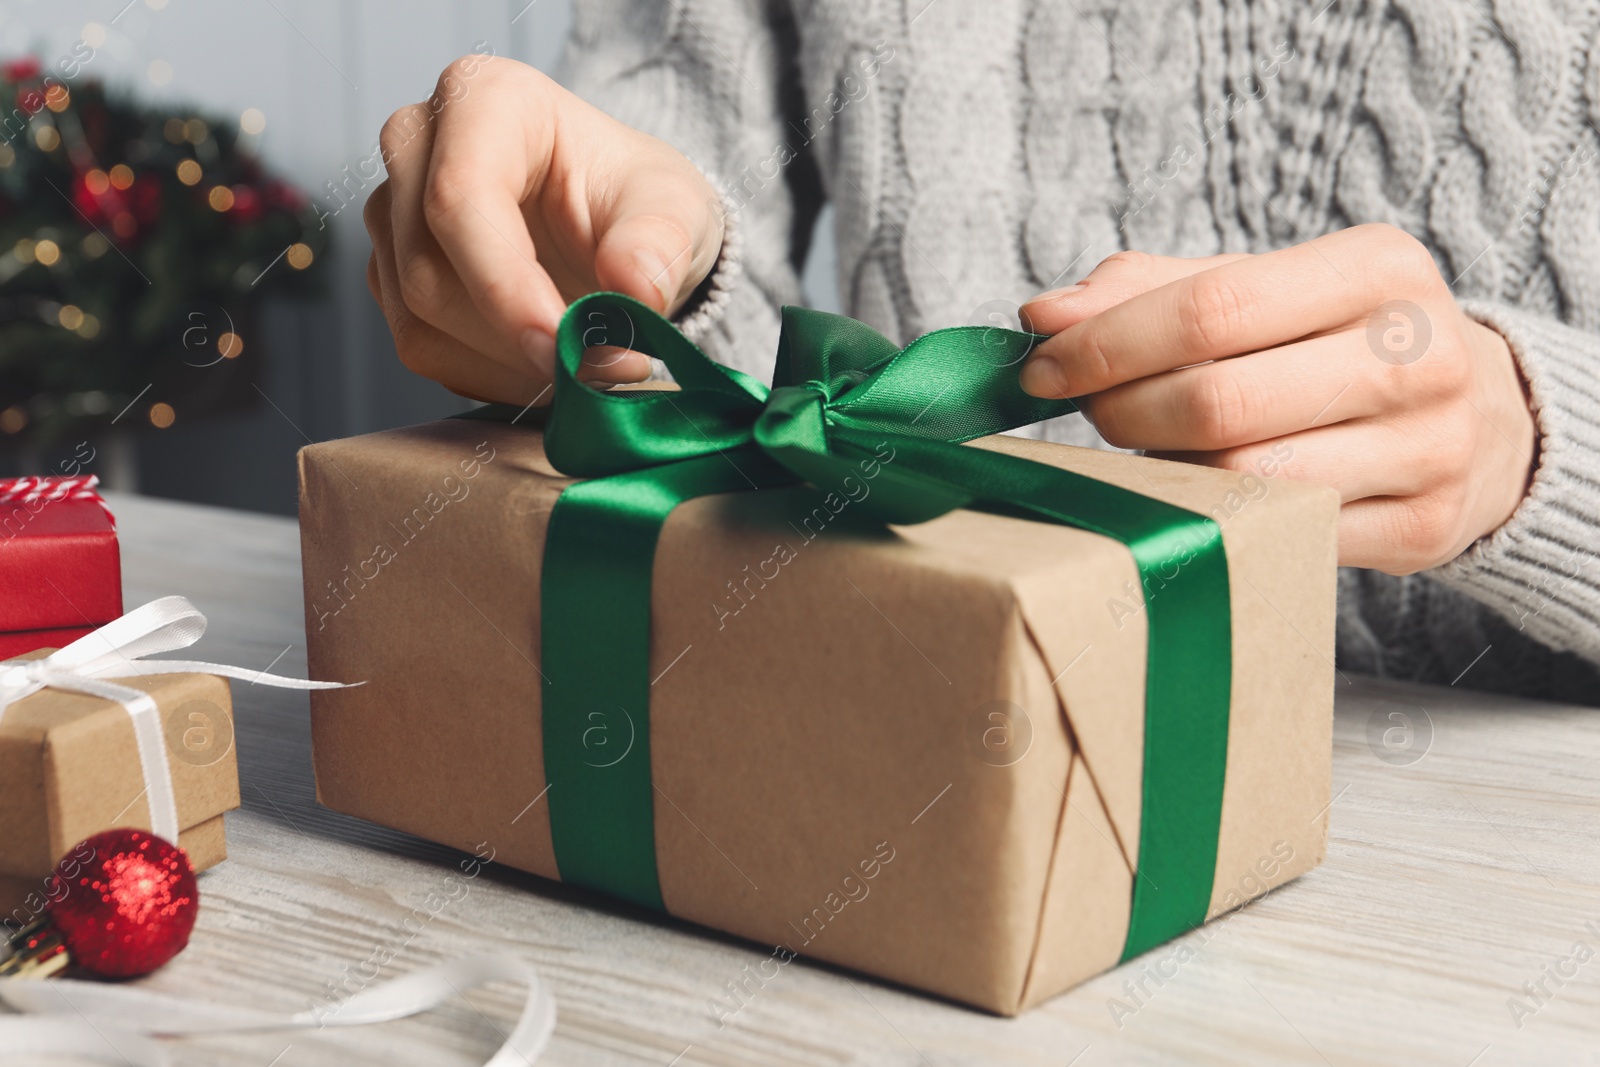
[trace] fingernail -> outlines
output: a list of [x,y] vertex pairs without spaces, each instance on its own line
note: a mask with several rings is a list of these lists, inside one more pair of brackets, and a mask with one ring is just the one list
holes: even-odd
[[1035,357],[1023,366],[1019,380],[1021,387],[1029,394],[1044,398],[1059,398],[1067,396],[1067,381],[1064,373],[1056,361],[1046,357]]
[[1028,303],[1053,300],[1074,295],[1084,290],[1086,286],[1080,282],[1071,285],[1046,291],[1030,299]]
[[541,374],[549,378],[553,373],[555,358],[555,343],[551,334],[539,328],[531,328],[524,331],[519,340],[520,345],[524,354]]
[[668,265],[654,250],[643,248],[635,251],[633,258],[638,269],[650,283],[661,295],[663,308],[669,307],[673,293],[669,292]]

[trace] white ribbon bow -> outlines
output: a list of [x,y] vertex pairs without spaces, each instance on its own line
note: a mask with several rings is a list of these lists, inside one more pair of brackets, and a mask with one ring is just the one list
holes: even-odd
[[205,633],[206,617],[183,596],[168,596],[149,602],[41,659],[0,661],[0,722],[8,706],[48,687],[100,697],[123,705],[133,722],[153,834],[176,844],[180,828],[159,710],[154,699],[142,690],[104,680],[107,676],[122,677],[180,673],[201,673],[228,677],[276,687],[305,690],[343,687],[342,683],[310,681],[203,661],[172,660],[144,661],[143,656],[187,648]]
[[419,971],[357,993],[329,1013],[311,1010],[289,1015],[187,1000],[131,986],[63,979],[0,979],[0,1000],[17,1012],[35,1013],[36,1018],[0,1018],[0,1061],[14,1055],[67,1054],[138,1067],[164,1067],[168,1062],[164,1046],[150,1038],[203,1034],[305,1030],[376,1023],[410,1016],[492,980],[525,983],[527,992],[519,1022],[485,1067],[525,1067],[540,1058],[556,1024],[556,1003],[531,964],[504,953],[469,956]]

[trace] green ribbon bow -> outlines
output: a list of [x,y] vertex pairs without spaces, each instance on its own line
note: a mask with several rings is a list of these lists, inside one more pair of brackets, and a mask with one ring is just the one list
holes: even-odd
[[[697,496],[806,483],[837,490],[867,462],[879,465],[873,494],[855,505],[879,522],[911,525],[964,507],[1072,526],[1110,537],[1129,547],[1140,573],[1148,621],[1143,801],[1126,959],[1204,922],[1211,898],[1226,760],[1231,676],[1231,625],[1227,565],[1219,528],[1207,517],[1082,475],[960,443],[1076,410],[1071,402],[1031,398],[1018,384],[1018,368],[1040,336],[989,327],[959,327],[928,333],[902,350],[860,322],[816,311],[785,307],[773,388],[712,361],[655,311],[622,294],[598,293],[575,301],[560,323],[545,452],[557,470],[584,479],[562,492],[549,519],[542,576],[543,739],[552,836],[561,878],[664,911],[655,855],[649,733],[649,643],[652,570],[659,530],[674,507]],[[575,378],[586,347],[625,347],[660,358],[682,391],[600,392]],[[632,724],[631,743],[620,758],[600,761],[588,734],[625,720]]]

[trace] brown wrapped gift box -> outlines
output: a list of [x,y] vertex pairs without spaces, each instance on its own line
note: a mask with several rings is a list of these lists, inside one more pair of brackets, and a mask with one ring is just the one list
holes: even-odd
[[[1126,931],[1140,817],[1146,632],[1130,553],[1112,540],[1068,528],[967,511],[886,531],[816,507],[821,495],[799,488],[698,498],[674,510],[661,533],[653,575],[650,740],[659,882],[671,914],[1010,1015],[1117,963]],[[311,677],[368,683],[311,694],[317,793],[328,806],[556,879],[542,766],[538,605],[545,522],[567,479],[550,468],[535,429],[459,419],[310,446],[301,452],[301,524]],[[1229,554],[1234,628],[1233,702],[1213,916],[1310,869],[1324,856],[1330,775],[1337,497],[1331,491],[1259,477],[998,436],[975,444],[1075,470],[1218,518]]]
[[[26,922],[42,910],[47,878],[56,862],[78,842],[102,830],[118,827],[151,828],[133,724],[126,710],[115,701],[48,688],[7,707],[0,723],[0,839],[0,917]],[[152,694],[161,710],[181,830],[179,841],[197,871],[213,866],[227,856],[222,813],[238,808],[240,800],[236,760],[232,745],[231,695],[226,679],[197,673],[108,679]],[[192,703],[203,711],[206,722],[191,719]],[[44,656],[49,649],[22,658]]]

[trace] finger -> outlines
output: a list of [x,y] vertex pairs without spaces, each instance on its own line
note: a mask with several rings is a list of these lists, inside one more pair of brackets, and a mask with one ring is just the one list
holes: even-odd
[[530,94],[523,88],[516,108],[445,107],[437,120],[433,148],[423,192],[423,217],[478,309],[508,349],[523,352],[537,373],[553,374],[555,330],[566,304],[540,261],[520,205],[538,190],[550,165],[555,124],[555,105],[550,95]]
[[379,141],[387,160],[388,180],[369,199],[369,209],[379,200],[381,190],[387,187],[388,218],[399,297],[412,314],[473,349],[495,359],[515,371],[526,372],[528,357],[487,322],[430,230],[424,215],[424,199],[429,160],[434,140],[434,120],[427,104],[419,104],[397,110],[384,125]]
[[[481,401],[520,404],[549,401],[549,379],[526,368],[510,368],[426,322],[411,312],[398,294],[398,283],[385,232],[380,228],[374,231],[374,254],[369,258],[368,281],[391,327],[400,359],[410,370],[439,382],[457,394]],[[600,353],[593,360],[587,352],[577,377],[609,384],[633,382],[647,378],[652,368],[649,359],[636,351],[619,354]]]
[[1444,286],[1429,255],[1418,243],[1391,227],[1363,226],[1336,232],[1286,249],[1250,257],[1173,281],[1066,329],[1038,347],[1022,380],[1024,387],[1041,396],[1081,395],[1168,370],[1275,346],[1365,319],[1372,310],[1395,292],[1427,293]]
[[646,166],[633,173],[612,203],[603,206],[595,219],[600,238],[595,254],[595,275],[601,288],[626,293],[667,315],[679,308],[710,270],[722,243],[721,205],[709,202],[704,185],[688,174],[672,176],[666,167]]
[[1410,574],[1436,566],[1454,558],[1471,543],[1472,536],[1453,529],[1443,518],[1448,513],[1425,497],[1364,499],[1341,508],[1339,519],[1339,565],[1373,569],[1396,575]]
[[[515,370],[489,358],[416,316],[401,298],[391,240],[382,201],[388,197],[387,182],[375,189],[367,207],[374,248],[368,263],[368,283],[389,324],[400,360],[409,370],[438,381],[453,392],[479,401],[530,404],[547,382],[531,373],[531,368]],[[385,222],[374,222],[370,215],[378,214]]]
[[1435,451],[1419,440],[1412,427],[1390,420],[1354,420],[1228,449],[1212,451],[1183,451],[1151,450],[1147,455],[1271,478],[1281,477],[1337,489],[1344,504],[1382,496],[1409,496],[1429,492],[1437,486],[1443,474]]
[[[521,405],[550,403],[552,391],[548,379],[520,374],[470,348],[415,316],[402,306],[391,321],[400,358],[411,371],[439,382],[456,394],[480,401]],[[648,358],[634,351],[607,356],[602,352],[593,362],[587,352],[577,378],[605,385],[634,383],[648,378],[651,368]]]
[[1124,250],[1106,258],[1078,283],[1040,294],[1023,305],[1019,313],[1026,328],[1033,332],[1053,335],[1127,300],[1184,277],[1248,257],[1240,253],[1196,258],[1166,257]]
[[1219,450],[1275,438],[1314,427],[1377,414],[1392,407],[1396,393],[1375,369],[1363,335],[1342,331],[1233,359],[1222,360],[1142,378],[1078,400],[1078,405],[1107,441],[1122,449]]

